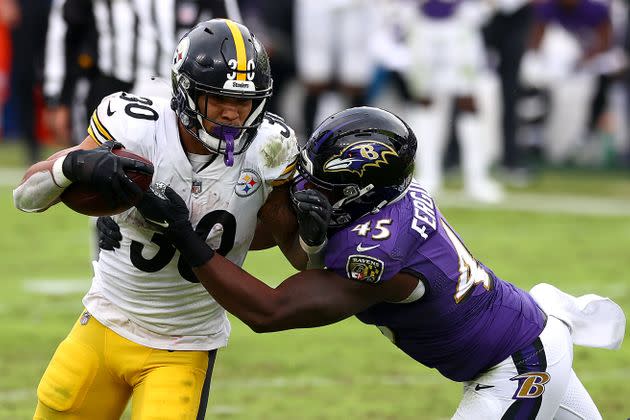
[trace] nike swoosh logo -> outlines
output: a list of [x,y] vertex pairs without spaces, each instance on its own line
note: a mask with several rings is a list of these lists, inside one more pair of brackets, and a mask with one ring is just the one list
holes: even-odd
[[495,386],[485,385],[478,384],[475,386],[475,390],[478,391],[482,389],[492,388]]
[[112,116],[116,111],[111,111],[110,104],[111,106],[111,102],[112,101],[108,102],[107,113],[108,116]]
[[149,223],[162,227],[166,229],[170,226],[169,225],[167,222],[160,222],[148,219],[146,219]]
[[362,252],[371,250],[379,247],[381,245],[379,244],[371,246],[363,246],[361,242],[360,244],[358,244],[356,249],[358,252]]

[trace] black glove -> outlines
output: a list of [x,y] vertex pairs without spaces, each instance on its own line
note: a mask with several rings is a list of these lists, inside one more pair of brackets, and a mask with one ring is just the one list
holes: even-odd
[[143,193],[142,189],[125,174],[125,170],[130,170],[145,173],[149,175],[153,174],[153,166],[140,161],[115,155],[111,150],[121,148],[123,144],[113,141],[108,141],[97,148],[89,150],[78,150],[70,152],[63,162],[62,169],[65,176],[72,182],[80,182],[94,186],[97,190],[107,195],[109,200],[122,204],[134,204],[139,201]]
[[307,189],[292,193],[292,199],[297,216],[299,234],[305,245],[318,247],[326,241],[328,227],[331,216],[332,208],[327,198],[319,191],[312,189]]
[[114,248],[120,248],[120,242],[122,238],[119,226],[112,218],[107,216],[108,217],[99,217],[96,224],[99,248],[106,250],[114,250]]
[[147,221],[161,230],[180,252],[192,267],[198,267],[211,259],[215,253],[193,229],[189,219],[189,211],[183,199],[170,187],[162,185],[152,186],[150,190],[144,193],[141,200],[136,206],[139,211]]

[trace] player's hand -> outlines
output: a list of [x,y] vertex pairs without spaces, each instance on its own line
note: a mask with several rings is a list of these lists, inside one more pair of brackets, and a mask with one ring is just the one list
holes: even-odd
[[292,200],[297,215],[299,235],[308,246],[321,246],[326,240],[328,227],[331,216],[332,208],[327,198],[319,191],[312,189],[306,189],[292,194]]
[[99,248],[106,250],[114,250],[114,248],[120,248],[120,242],[122,238],[119,225],[110,217],[99,217],[96,224]]
[[99,147],[91,150],[76,150],[69,153],[63,161],[62,169],[65,176],[71,181],[85,183],[93,186],[117,203],[134,204],[139,201],[143,193],[142,189],[126,175],[125,170],[130,170],[145,173],[149,175],[153,175],[153,166],[140,161],[115,155],[111,150],[124,147],[119,142],[109,141]]
[[193,229],[189,219],[189,211],[183,199],[170,187],[162,183],[156,183],[144,194],[141,201],[135,206],[147,221],[160,229],[180,252],[192,267],[198,267],[212,258],[214,252]]
[[189,217],[189,211],[184,200],[170,187],[162,183],[158,183],[151,186],[150,190],[143,194],[142,198],[136,206],[139,211],[148,223],[168,233],[174,230],[190,226]]

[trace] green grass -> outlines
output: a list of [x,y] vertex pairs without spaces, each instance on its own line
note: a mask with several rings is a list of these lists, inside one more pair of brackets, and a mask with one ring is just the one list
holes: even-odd
[[[394,347],[375,329],[352,319],[324,328],[258,335],[233,317],[233,333],[228,347],[220,352],[216,364],[207,418],[244,419],[449,419],[460,400],[461,387],[414,362]],[[11,187],[0,187],[0,216],[2,231],[0,242],[0,265],[2,272],[0,289],[0,419],[15,420],[31,418],[36,402],[35,392],[39,379],[58,343],[66,334],[80,312],[82,292],[61,295],[33,293],[26,287],[32,281],[55,279],[74,281],[88,290],[91,275],[88,219],[59,205],[43,214],[23,214],[14,209],[11,202]],[[595,293],[611,297],[628,312],[630,308],[630,280],[626,264],[630,247],[630,217],[583,216],[506,211],[442,208],[443,211],[477,257],[495,270],[498,275],[526,289],[539,282],[550,282],[572,294]],[[624,419],[630,416],[630,382],[626,379],[630,370],[630,349],[627,342],[621,351],[613,351],[576,347],[574,367],[606,419]],[[619,198],[628,197],[630,182],[621,174],[595,174],[557,171],[548,173],[529,191],[597,194]],[[249,253],[245,268],[273,285],[293,272],[276,250]]]

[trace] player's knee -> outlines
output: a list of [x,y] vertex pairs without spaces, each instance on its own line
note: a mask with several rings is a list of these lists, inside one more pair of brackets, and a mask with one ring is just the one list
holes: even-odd
[[39,384],[37,394],[39,402],[50,409],[60,412],[72,411],[81,405],[93,380],[97,370],[99,362],[97,354],[92,348],[72,339],[65,339],[58,347]]

